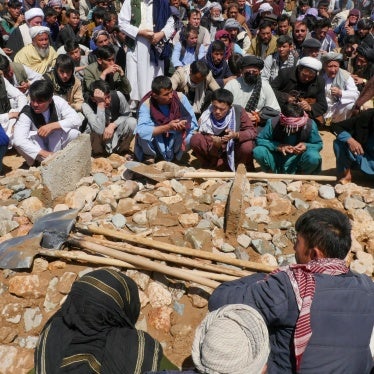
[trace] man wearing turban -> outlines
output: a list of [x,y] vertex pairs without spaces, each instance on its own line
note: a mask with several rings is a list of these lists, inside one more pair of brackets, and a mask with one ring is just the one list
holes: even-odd
[[53,47],[50,46],[49,39],[50,30],[48,27],[40,26],[37,26],[30,28],[30,35],[33,43],[22,48],[16,55],[14,59],[15,62],[20,63],[43,75],[50,70],[54,66],[57,54]]

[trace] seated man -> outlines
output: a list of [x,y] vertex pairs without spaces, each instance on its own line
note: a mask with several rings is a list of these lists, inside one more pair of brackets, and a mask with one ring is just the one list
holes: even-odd
[[24,94],[27,94],[29,88],[32,83],[38,80],[42,79],[42,75],[34,71],[28,67],[23,65],[19,63],[9,61],[9,59],[2,55],[0,55],[0,69],[3,73],[4,78],[6,78],[9,82],[11,84]]
[[77,111],[80,112],[84,101],[83,97],[82,86],[81,82],[74,74],[74,63],[71,57],[67,55],[62,54],[58,55],[54,69],[50,72],[45,74],[44,78],[52,83],[54,88],[54,94],[61,97],[68,102],[71,107]]
[[225,45],[221,40],[216,40],[211,43],[203,60],[201,60],[206,62],[208,67],[217,83],[222,89],[229,80],[237,78],[231,71],[228,65],[228,62],[224,59],[225,53]]
[[290,67],[296,66],[297,60],[293,52],[293,45],[292,38],[287,35],[280,35],[276,42],[277,47],[277,51],[271,55],[267,56],[264,62],[264,68],[261,73],[262,78],[266,79],[270,82],[274,80],[278,75],[279,70]]
[[32,41],[32,44],[27,45],[20,50],[16,55],[14,59],[14,62],[20,63],[30,68],[38,73],[44,75],[47,71],[51,70],[55,63],[56,57],[57,59],[57,54],[53,47],[50,46],[49,39],[50,30],[48,27],[40,26],[34,26],[29,30]]
[[365,45],[359,45],[356,50],[357,54],[354,58],[352,62],[353,68],[352,77],[354,81],[360,92],[362,91],[365,86],[367,82],[374,74],[374,49],[370,48]]
[[88,126],[85,132],[90,133],[91,137],[92,151],[94,155],[103,154],[109,154],[113,153],[124,154],[128,152],[130,143],[134,136],[133,134],[136,126],[136,119],[131,117],[130,108],[123,94],[118,91],[111,91],[109,84],[102,80],[96,80],[90,87],[88,103],[84,103],[82,106],[83,113],[87,119]]
[[325,90],[328,109],[324,116],[327,125],[335,122],[339,122],[344,120],[350,116],[353,106],[359,95],[359,92],[355,84],[353,79],[348,72],[339,67],[344,57],[340,53],[330,52],[321,56],[321,61],[323,64],[323,71],[324,69],[323,77],[325,81]]
[[98,47],[95,52],[97,57],[97,61],[87,66],[85,69],[83,84],[84,95],[88,92],[92,83],[97,80],[102,80],[108,83],[111,90],[119,91],[125,96],[129,94],[132,89],[123,69],[119,65],[115,64],[115,49],[111,46]]
[[319,59],[320,52],[321,48],[322,45],[320,41],[314,38],[307,38],[302,44],[302,46],[300,58],[305,57],[313,57]]
[[231,80],[226,84],[225,88],[233,93],[234,97],[234,104],[240,105],[245,109],[253,123],[257,125],[260,124],[261,111],[263,111],[265,107],[271,108],[276,112],[273,114],[279,114],[280,108],[276,97],[271,87],[267,81],[261,78],[261,71],[264,66],[263,60],[255,56],[244,56],[241,62],[241,71],[242,75],[236,79]]
[[358,169],[367,175],[374,176],[374,109],[368,109],[346,120],[333,124],[332,129],[337,137],[333,145],[336,158],[337,172],[340,183],[345,184],[350,183],[352,179],[351,169]]
[[13,144],[19,154],[24,157],[28,165],[33,165],[35,161],[42,161],[52,154],[66,147],[69,142],[79,136],[79,128],[82,122],[75,110],[71,108],[65,100],[57,96],[53,96],[53,87],[51,83],[45,80],[41,80],[33,83],[30,87],[30,105],[26,105],[22,111],[14,128],[14,139]]
[[70,56],[73,60],[75,69],[75,73],[76,77],[82,81],[84,76],[85,69],[88,65],[88,56],[84,55],[80,46],[78,43],[72,40],[70,40],[65,43],[64,48],[66,52],[66,54]]
[[271,24],[267,21],[263,21],[259,26],[259,30],[257,36],[252,39],[250,48],[245,52],[250,55],[254,55],[263,59],[277,51],[276,39],[277,40],[276,36],[272,35],[272,31]]
[[211,101],[211,93],[220,87],[219,86],[213,77],[206,64],[204,61],[194,61],[193,63],[175,71],[175,72],[171,78],[173,90],[181,92],[186,96],[193,108],[194,112],[197,117],[207,108]]
[[279,118],[269,119],[264,128],[258,135],[256,141],[257,145],[253,151],[255,160],[260,164],[262,170],[266,172],[297,174],[318,174],[321,169],[321,157],[319,153],[322,148],[322,140],[319,134],[317,126],[298,105],[290,103],[284,106]]
[[154,163],[156,158],[163,159],[167,161],[180,160],[189,144],[191,136],[197,129],[198,125],[192,108],[185,95],[173,91],[171,79],[163,75],[154,79],[152,83],[152,90],[143,99],[139,111],[138,123],[136,129],[135,155],[138,160],[150,163]]
[[308,115],[312,119],[319,125],[324,125],[323,115],[327,110],[327,104],[325,94],[325,82],[323,78],[319,73],[322,68],[321,62],[312,57],[304,57],[299,60],[298,66],[280,70],[277,78],[272,81],[271,85],[276,95],[281,106],[289,102],[296,102]]
[[204,168],[219,169],[230,169],[235,172],[237,165],[241,163],[245,164],[247,170],[254,170],[252,153],[256,136],[256,130],[253,125],[244,109],[238,105],[233,105],[233,96],[231,92],[221,88],[213,92],[212,97],[212,104],[202,115],[199,121],[199,132],[193,135],[190,142],[191,147]]
[[251,275],[238,280],[224,283],[214,291],[209,301],[209,310],[215,310],[223,305],[241,303],[249,305],[259,311],[268,327],[270,336],[271,351],[268,363],[268,373],[344,373],[356,374],[369,373],[374,365],[369,345],[374,323],[374,284],[369,276],[351,272],[344,261],[351,247],[351,225],[348,217],[338,210],[327,208],[311,209],[299,217],[295,225],[297,236],[294,247],[297,264],[281,268],[269,275],[261,274]]

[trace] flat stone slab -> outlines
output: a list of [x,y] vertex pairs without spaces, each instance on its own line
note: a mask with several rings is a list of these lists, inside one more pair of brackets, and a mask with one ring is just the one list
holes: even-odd
[[50,193],[52,199],[54,199],[76,189],[76,185],[80,180],[82,178],[90,175],[91,167],[91,147],[90,136],[87,134],[83,134],[71,142],[62,150],[57,152],[50,158],[43,162],[41,167],[40,167],[43,183]]

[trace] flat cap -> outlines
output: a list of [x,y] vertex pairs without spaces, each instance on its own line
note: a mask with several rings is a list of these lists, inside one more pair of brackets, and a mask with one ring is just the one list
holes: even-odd
[[264,61],[260,58],[256,56],[249,56],[247,55],[242,58],[241,64],[241,68],[252,66],[258,67],[261,71],[263,69],[264,65]]

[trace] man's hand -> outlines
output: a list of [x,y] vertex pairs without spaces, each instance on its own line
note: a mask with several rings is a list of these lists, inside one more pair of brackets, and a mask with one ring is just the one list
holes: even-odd
[[212,136],[213,146],[214,148],[219,149],[222,147],[222,141],[221,137],[217,136]]
[[363,155],[364,153],[364,151],[361,144],[353,138],[351,138],[347,140],[347,143],[351,152],[355,155]]
[[22,92],[23,93],[24,93],[29,89],[30,85],[30,83],[28,82],[23,82],[19,85],[15,87]]
[[311,105],[306,101],[304,100],[302,100],[298,102],[298,106],[300,106],[304,111],[309,112],[312,110]]
[[98,107],[102,109],[103,108],[105,107],[105,95],[103,91],[99,89],[95,89],[93,94],[92,101],[96,103]]
[[78,35],[82,38],[88,30],[88,25],[80,25],[79,30],[79,31]]
[[41,126],[38,130],[38,135],[42,137],[46,137],[48,136],[54,131],[61,128],[57,121],[53,123],[51,123]]
[[9,112],[8,115],[9,119],[14,119],[12,118],[18,119],[20,113],[18,112]]
[[284,145],[279,145],[277,149],[280,152],[284,155],[289,154],[293,154],[294,152],[294,147],[293,147],[289,145],[286,145],[282,144]]
[[170,130],[179,131],[183,131],[185,128],[187,124],[187,120],[173,120],[169,122],[169,126]]
[[118,65],[116,64],[110,66],[104,70],[103,71],[100,76],[101,79],[105,80],[106,76],[109,74],[113,74],[117,72],[122,76],[124,75],[123,69]]
[[306,147],[305,143],[301,143],[303,142],[299,143],[295,146],[293,148],[293,153],[296,154],[301,154],[306,151]]
[[252,122],[255,126],[256,125],[260,122],[260,118],[258,112],[252,111],[250,112],[246,112],[249,118]]
[[234,140],[239,138],[239,133],[227,129],[225,130],[225,134],[226,135],[222,136],[222,142],[226,143],[232,139],[234,139]]
[[104,141],[112,139],[114,133],[116,129],[116,125],[112,122],[113,123],[109,123],[109,124],[104,130],[103,135],[103,139]]
[[351,74],[352,77],[356,85],[359,85],[364,83],[364,79],[359,77],[358,75]]
[[5,48],[7,47],[3,48],[3,50],[7,55],[11,55],[13,52],[13,50],[9,48]]
[[139,30],[138,34],[136,35],[141,36],[148,39],[148,40],[152,42],[154,36],[154,32],[153,31],[148,29],[143,29],[145,30]]
[[38,153],[37,159],[42,160],[46,159],[49,156],[53,154],[53,152],[48,151],[44,150],[40,150]]
[[154,33],[152,40],[152,44],[155,45],[161,40],[164,36],[165,35],[163,31],[158,32]]
[[331,90],[331,94],[336,97],[341,98],[342,96],[342,90],[340,88],[336,87],[332,87]]
[[17,19],[14,25],[14,27],[16,27],[24,23],[25,19],[25,18],[24,14],[20,14]]

